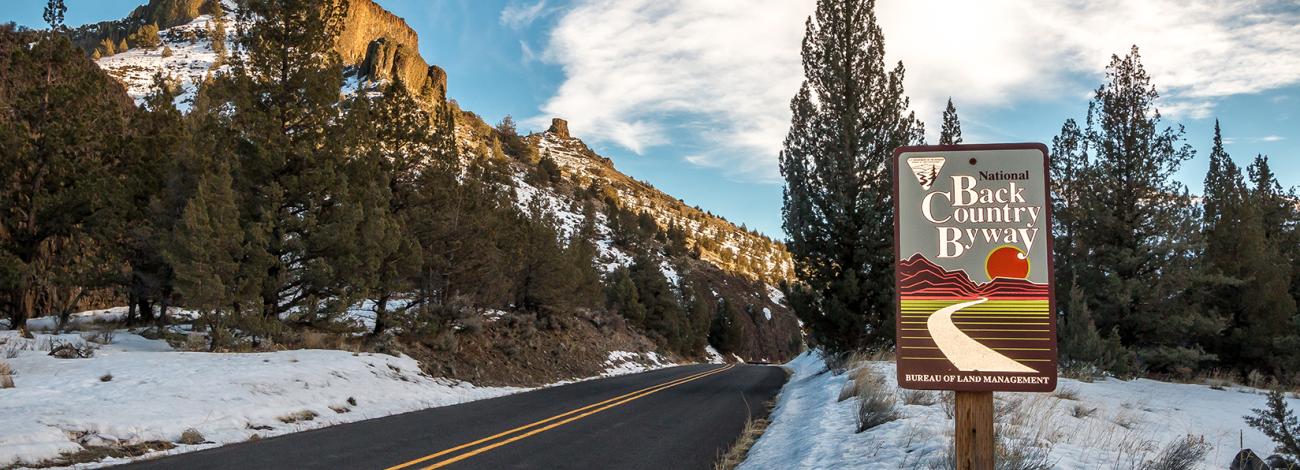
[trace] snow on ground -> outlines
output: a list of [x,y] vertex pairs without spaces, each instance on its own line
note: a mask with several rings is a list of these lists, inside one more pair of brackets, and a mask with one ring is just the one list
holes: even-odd
[[784,293],[779,289],[772,285],[768,284],[765,285],[768,295],[769,299],[773,303],[779,305],[784,305],[783,303],[785,299]]
[[707,363],[714,364],[723,364],[726,362],[724,357],[710,344],[706,346],[705,351],[705,356],[707,360]]
[[680,284],[680,277],[676,269],[666,259],[660,261],[659,268],[661,272],[670,285],[674,288],[678,287]]
[[608,377],[643,372],[677,365],[667,360],[655,352],[648,352],[642,353],[623,351],[611,351],[605,364],[607,366],[601,376]]
[[772,318],[772,312],[769,307],[764,307],[763,310],[762,309],[765,319],[770,321]]
[[[152,48],[137,47],[121,53],[99,59],[98,65],[123,82],[129,95],[139,104],[153,91],[155,73],[160,72],[177,83],[182,89],[175,102],[179,110],[188,111],[199,86],[212,72],[213,65],[218,61],[218,54],[213,48],[209,32],[215,25],[212,15],[203,15],[186,24],[159,31],[163,46]],[[231,50],[232,41],[236,34],[234,13],[226,15],[226,49]],[[163,51],[171,51],[169,56]]]
[[[46,353],[58,341],[87,346],[85,333],[38,334],[32,339],[21,338],[16,331],[0,331],[0,357],[14,369],[15,389],[0,389],[0,416],[4,416],[4,426],[0,426],[0,467],[35,463],[89,447],[157,441],[177,442],[188,428],[198,431],[207,442],[196,445],[180,445],[167,453],[185,452],[248,440],[253,435],[264,437],[520,392],[530,389],[513,387],[480,387],[466,382],[426,376],[412,357],[330,350],[298,350],[258,353],[215,353],[174,351],[164,340],[148,340],[127,330],[115,330],[111,344],[101,345],[90,359],[56,359]],[[602,377],[641,372],[675,365],[658,354],[615,351],[610,353]],[[110,309],[74,315],[89,322],[121,317],[123,309]]]
[[[65,327],[72,329],[83,329],[98,324],[124,321],[128,312],[128,307],[114,307],[106,309],[93,310],[74,313],[69,316],[68,323]],[[45,316],[28,319],[25,326],[30,330],[35,331],[52,331],[56,329],[57,321],[57,316]],[[168,310],[168,317],[174,320],[192,320],[198,317],[198,313],[191,310],[172,308]]]
[[[16,348],[16,357],[6,360],[14,370],[15,388],[0,390],[0,416],[5,416],[5,426],[0,427],[0,466],[37,462],[80,450],[82,445],[106,445],[159,440],[176,442],[187,428],[197,430],[208,443],[193,446],[183,445],[172,452],[196,450],[221,444],[245,441],[255,434],[263,437],[524,391],[512,387],[485,387],[423,375],[415,359],[377,354],[319,350],[303,350],[262,353],[205,353],[172,351],[165,341],[148,339],[123,331],[117,333],[114,343],[102,346],[91,359],[58,359],[48,356],[42,346],[54,340],[82,343],[80,335],[39,335],[30,341],[8,331],[0,333],[1,349]],[[311,420],[293,419],[314,414]]]
[[[998,420],[1005,426],[1004,436],[1045,450],[1055,469],[1132,468],[1159,453],[1167,443],[1188,435],[1201,436],[1212,448],[1200,468],[1225,469],[1239,449],[1238,440],[1262,455],[1270,455],[1274,446],[1267,437],[1247,425],[1242,417],[1265,405],[1264,391],[1242,387],[1214,390],[1205,385],[1168,383],[1143,379],[1128,381],[1105,379],[1090,384],[1062,378],[1057,391],[1077,391],[1077,399],[1060,398],[1054,394],[997,393]],[[804,469],[879,468],[929,468],[947,452],[954,426],[937,391],[934,405],[906,405],[899,401],[900,419],[855,435],[857,400],[836,401],[850,374],[836,375],[827,371],[820,358],[807,352],[786,365],[794,373],[780,395],[769,427],[751,450],[741,469],[800,468]],[[894,363],[877,361],[868,365],[884,378],[886,387],[896,388]],[[1300,406],[1300,400],[1290,399],[1292,410]],[[1082,417],[1074,417],[1076,406],[1082,407]]]

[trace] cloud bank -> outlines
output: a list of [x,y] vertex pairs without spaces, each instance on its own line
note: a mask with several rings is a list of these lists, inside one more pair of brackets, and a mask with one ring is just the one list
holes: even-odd
[[[1300,83],[1300,7],[1289,0],[1187,0],[1034,2],[1027,0],[954,1],[950,0],[881,0],[876,7],[890,61],[903,60],[907,68],[906,91],[933,135],[946,97],[953,96],[963,114],[1036,100],[1087,96],[1101,81],[1100,74],[1113,53],[1124,54],[1132,44],[1140,45],[1146,67],[1163,95],[1161,110],[1172,117],[1204,117],[1212,113],[1216,102],[1227,96],[1261,92]],[[562,68],[565,79],[534,120],[539,126],[551,116],[567,117],[575,133],[593,141],[618,145],[640,155],[672,143],[689,163],[722,169],[729,176],[752,181],[778,181],[776,158],[788,126],[790,100],[802,79],[799,51],[804,21],[815,7],[813,0],[634,0],[622,1],[580,0],[556,22],[541,58]]]

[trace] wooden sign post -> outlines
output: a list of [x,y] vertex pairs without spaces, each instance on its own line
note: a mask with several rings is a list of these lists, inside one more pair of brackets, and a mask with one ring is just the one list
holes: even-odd
[[993,391],[1051,392],[1056,388],[1057,358],[1051,227],[1051,210],[1046,146],[1039,144],[972,145],[901,147],[895,151],[893,161],[895,226],[897,382],[901,388],[956,391],[954,444],[958,469],[988,470],[994,467]]

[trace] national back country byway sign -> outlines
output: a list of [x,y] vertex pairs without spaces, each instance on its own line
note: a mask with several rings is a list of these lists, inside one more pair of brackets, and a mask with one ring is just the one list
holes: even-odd
[[896,329],[898,385],[913,389],[973,391],[1054,391],[1057,373],[1056,321],[1054,305],[1051,218],[1046,146],[1039,144],[971,145],[901,147],[894,152],[895,259],[897,300]]

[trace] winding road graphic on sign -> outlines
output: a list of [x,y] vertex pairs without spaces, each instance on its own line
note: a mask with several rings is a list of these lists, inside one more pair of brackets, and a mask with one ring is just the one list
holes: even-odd
[[976,300],[954,304],[935,311],[927,321],[927,327],[932,338],[936,345],[948,360],[961,371],[1037,373],[1037,371],[995,351],[973,339],[957,328],[952,319],[952,315],[964,308],[980,304],[989,300],[986,296]]

